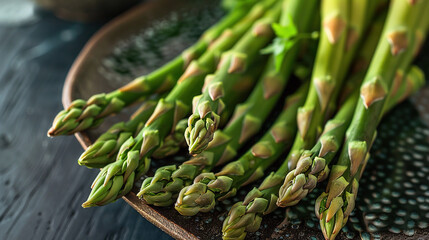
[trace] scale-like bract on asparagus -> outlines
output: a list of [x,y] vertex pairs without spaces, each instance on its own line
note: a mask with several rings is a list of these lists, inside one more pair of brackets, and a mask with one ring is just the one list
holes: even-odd
[[[191,184],[196,176],[202,172],[209,172],[216,165],[228,162],[236,156],[238,150],[255,134],[259,131],[263,123],[275,106],[285,87],[292,71],[299,47],[299,43],[298,45],[290,49],[278,72],[276,69],[275,57],[273,56],[269,59],[263,75],[247,100],[236,108],[235,112],[227,127],[222,130],[217,130],[212,141],[204,152],[194,157],[190,160],[177,167],[175,165],[165,166],[157,170],[153,177],[145,178],[138,196],[143,197],[147,203],[159,206],[168,206],[174,203],[178,194],[182,188]],[[291,14],[294,19],[300,19],[296,26],[299,33],[305,31],[312,14],[310,10],[301,15],[301,11],[294,12],[295,6],[291,4],[287,8],[286,12]],[[281,22],[285,24],[289,22],[289,16],[282,16]],[[305,5],[308,7],[314,6],[316,2],[312,0],[311,5]],[[294,3],[297,1],[290,1]]]
[[202,36],[199,41],[185,51],[179,56],[148,75],[137,78],[128,84],[112,92],[98,94],[93,96],[86,101],[82,99],[75,100],[64,110],[58,113],[53,122],[52,126],[48,131],[48,136],[52,137],[60,135],[68,135],[94,127],[98,126],[103,120],[107,116],[117,113],[127,106],[135,102],[143,97],[146,97],[156,93],[166,92],[173,88],[177,81],[191,61],[202,55],[213,41],[221,35],[224,30],[232,26],[241,19],[246,13],[245,9],[233,11],[218,23],[206,31]]
[[425,0],[419,1],[407,1],[392,1],[386,23],[376,51],[364,80],[360,88],[360,96],[350,125],[347,130],[345,140],[336,164],[332,166],[326,191],[320,195],[316,201],[315,210],[316,214],[320,220],[321,229],[326,239],[334,239],[348,220],[350,214],[354,208],[361,175],[369,157],[368,153],[375,138],[377,125],[381,118],[388,96],[391,91],[397,69],[403,64],[409,65],[418,48],[419,42],[426,34],[428,21],[427,16],[429,9],[429,1]]
[[266,46],[273,36],[273,31],[271,27],[272,23],[277,21],[282,9],[278,7],[269,10],[265,17],[256,22],[251,31],[245,34],[241,40],[229,51],[223,54],[217,70],[215,74],[207,84],[202,94],[194,98],[193,114],[189,117],[188,126],[185,133],[185,137],[191,154],[196,154],[200,153],[207,148],[208,144],[213,140],[214,134],[218,127],[221,118],[221,114],[227,104],[226,99],[230,95],[234,95],[234,91],[231,86],[236,83],[225,77],[231,74],[236,74],[242,72],[251,65],[257,58],[262,48]]
[[307,85],[301,88],[297,93],[288,98],[283,111],[276,120],[271,129],[239,159],[228,164],[218,173],[203,173],[196,177],[193,184],[183,188],[180,192],[175,205],[175,209],[182,215],[191,216],[201,212],[206,212],[212,210],[218,200],[220,201],[236,195],[237,190],[242,186],[252,182],[264,176],[264,171],[285,151],[291,146],[297,128],[295,119],[298,107],[302,105],[304,101],[304,96],[307,90]]

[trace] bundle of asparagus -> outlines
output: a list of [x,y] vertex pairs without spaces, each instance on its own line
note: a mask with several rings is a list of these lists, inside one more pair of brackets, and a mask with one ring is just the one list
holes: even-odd
[[[129,193],[137,180],[147,173],[152,159],[169,158],[187,144],[190,159],[179,166],[167,165],[156,169],[153,176],[145,178],[137,195],[148,204],[166,207],[176,203],[175,208],[180,214],[188,216],[211,211],[218,202],[235,195],[238,189],[265,176],[261,184],[249,192],[242,202],[234,203],[222,227],[223,239],[244,239],[248,233],[259,229],[263,215],[269,214],[277,208],[295,205],[317,186],[319,182],[328,179],[326,191],[317,199],[315,208],[325,239],[334,239],[346,222],[355,205],[359,182],[367,162],[371,145],[375,138],[377,125],[384,114],[424,85],[424,77],[421,70],[411,65],[425,38],[429,25],[429,0],[396,0],[383,9],[379,7],[381,0],[322,0],[320,4],[320,15],[315,13],[320,3],[315,0],[277,0],[243,1],[227,0],[223,4],[233,10],[203,34],[199,41],[169,63],[111,93],[95,95],[88,100],[75,100],[69,107],[58,114],[48,135],[53,136],[71,134],[97,126],[107,117],[142,99],[142,105],[128,121],[116,123],[97,139],[79,158],[78,163],[89,168],[102,168],[91,186],[92,190],[83,207],[106,205]],[[305,63],[312,73],[309,83],[291,82],[299,77],[293,72],[296,62]],[[316,57],[308,49],[315,41],[307,39],[316,36],[310,29],[316,24],[320,26]],[[282,96],[288,99],[281,111],[276,109]],[[274,165],[278,166],[277,171],[265,175],[265,170]],[[370,24],[376,11],[380,11],[374,23]],[[249,143],[253,144],[246,152],[242,149]],[[282,155],[286,156],[283,162],[275,163]],[[314,59],[311,65],[301,59]],[[294,86],[297,90],[291,95],[287,95]],[[216,166],[222,166],[221,171],[214,171]],[[269,59],[263,56],[269,52]]]
[[[210,172],[214,166],[226,163],[231,160],[237,155],[237,151],[254,135],[261,129],[263,123],[276,104],[288,80],[288,77],[291,73],[294,60],[295,61],[298,48],[291,49],[288,55],[284,60],[279,71],[276,71],[275,57],[273,55],[269,60],[263,75],[247,100],[236,108],[235,113],[227,126],[222,130],[216,131],[214,139],[204,152],[194,157],[177,168],[175,165],[167,166],[161,168],[157,170],[153,178],[148,178],[144,180],[141,190],[137,195],[144,198],[149,204],[153,204],[159,206],[167,206],[172,204],[176,199],[179,192],[186,186],[190,185],[196,176],[202,172]],[[312,12],[308,11],[305,15],[298,15],[299,11],[295,11],[296,8],[310,7],[309,2],[316,6],[314,1],[298,4],[297,0],[284,3],[285,13],[280,21],[287,25],[289,18],[288,12],[295,19],[301,19],[301,22],[296,26],[299,31],[304,31],[307,27]]]

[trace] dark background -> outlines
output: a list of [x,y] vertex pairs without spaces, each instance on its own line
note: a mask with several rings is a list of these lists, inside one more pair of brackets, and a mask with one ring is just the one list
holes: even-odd
[[83,150],[74,137],[60,137],[51,140],[45,135],[56,113],[62,109],[61,98],[63,83],[70,66],[87,40],[102,26],[103,22],[92,24],[83,24],[64,21],[45,11],[38,10],[29,22],[0,25],[0,239],[170,239],[170,237],[147,221],[122,200],[104,207],[84,209],[80,206],[90,192],[89,184],[99,171],[91,171],[77,164],[77,159]]

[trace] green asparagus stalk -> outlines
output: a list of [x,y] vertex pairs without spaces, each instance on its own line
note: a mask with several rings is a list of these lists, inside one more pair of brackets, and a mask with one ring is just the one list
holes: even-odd
[[304,101],[308,86],[304,86],[294,94],[287,99],[284,109],[270,129],[265,135],[242,156],[237,160],[228,164],[219,172],[215,174],[211,172],[207,173],[203,173],[196,177],[193,184],[182,189],[180,192],[175,205],[175,209],[181,214],[187,216],[192,216],[200,212],[207,212],[213,209],[217,200],[222,201],[230,197],[234,196],[239,188],[256,180],[264,176],[264,171],[285,151],[290,147],[297,128],[295,119],[298,107],[302,105]]
[[321,229],[326,239],[334,239],[346,222],[354,207],[358,189],[359,179],[365,165],[369,150],[374,139],[377,125],[380,120],[388,94],[391,90],[395,73],[401,64],[408,65],[415,54],[419,37],[425,36],[428,22],[423,16],[429,11],[429,1],[392,1],[386,23],[375,54],[371,62],[370,67],[360,88],[360,98],[357,104],[352,121],[346,133],[346,138],[336,164],[332,167],[326,192],[321,194],[316,201],[315,211],[320,220]]
[[[342,68],[347,68],[345,60],[347,56],[345,53],[346,41],[346,27],[349,21],[349,8],[351,2],[338,0],[323,0],[321,8],[321,16],[322,20],[321,28],[323,32],[321,36],[314,66],[312,77],[312,82],[307,97],[305,105],[299,109],[297,119],[299,132],[296,136],[291,152],[286,159],[289,171],[296,168],[297,162],[302,151],[315,143],[324,119],[329,103],[333,101],[332,97],[340,86],[342,81],[340,74],[343,72]],[[278,206],[283,207],[282,199],[278,198],[277,203]]]
[[[356,52],[361,48],[367,48],[369,52],[374,53],[375,45],[372,49],[371,46],[364,47],[361,45],[368,45],[368,39],[363,37],[368,27],[369,23],[371,23],[371,30],[375,35],[379,36],[381,31],[382,23],[385,19],[383,13],[381,17],[376,18],[375,22],[372,21],[377,7],[381,0],[350,0],[350,16],[349,24],[347,27],[347,33],[345,51],[343,62],[344,66],[340,68],[339,79],[342,79],[346,77],[349,71],[349,67],[354,61],[356,57]],[[369,64],[365,62],[370,61],[371,54],[368,61],[367,56],[363,56],[364,53],[359,54],[364,57],[363,62],[366,65],[357,66],[361,72],[362,69],[366,69]],[[376,45],[376,42],[372,44]]]
[[259,0],[222,0],[222,1],[221,5],[226,9],[235,9],[240,8],[247,7],[250,5],[256,4],[254,3],[258,1]]
[[139,125],[144,124],[148,120],[156,106],[157,101],[145,101],[142,105],[132,116],[128,122],[120,122],[115,124],[104,133],[90,146],[83,153],[78,160],[79,165],[85,166],[89,168],[101,168],[114,161],[121,146],[129,137],[134,136],[137,132]]
[[[348,68],[354,56],[368,21],[371,18],[376,6],[376,1],[372,1],[352,0],[351,5],[353,10],[350,16],[350,25],[348,29],[346,50],[337,75],[340,83],[344,79]],[[300,175],[298,174],[306,168],[309,161],[304,159],[300,162],[292,162],[290,165],[290,169],[294,173],[289,173],[285,179],[285,182],[281,188],[279,193],[279,197],[277,204],[282,207],[293,205],[300,201],[300,199],[306,196],[310,188],[311,190],[317,182],[317,178],[305,178],[304,175]],[[369,54],[365,58],[365,60],[360,63],[359,70],[364,72],[368,62],[372,55],[373,50],[371,49],[374,45],[370,40],[366,47],[369,51],[366,50],[362,52]],[[329,90],[333,100],[328,100],[331,108],[335,109],[335,100],[342,89],[338,85]],[[316,128],[312,128],[311,136],[318,136],[318,130],[323,122],[323,116],[328,114],[329,111],[322,110],[321,118],[311,126],[319,126]],[[304,139],[311,147],[314,140],[313,137],[305,139]],[[361,79],[359,75],[352,81],[348,81],[346,85]],[[310,113],[312,119],[314,119],[314,113]],[[375,37],[379,34],[375,31],[374,36]],[[324,163],[318,161],[318,166]],[[295,166],[299,169],[294,170]],[[321,93],[319,89],[317,93]],[[320,114],[320,111],[316,113]]]
[[[349,1],[333,0],[325,0],[322,2],[321,13],[322,20],[321,29],[321,34],[312,76],[312,81],[307,98],[306,103],[298,111],[297,119],[298,123],[299,135],[297,135],[296,141],[301,141],[299,137],[310,143],[315,143],[320,128],[323,122],[327,107],[332,98],[334,91],[341,86],[342,79],[340,77],[341,68],[348,68],[344,64],[344,59],[347,37],[347,25],[349,22],[349,9],[351,5]],[[291,163],[291,169],[294,169],[296,163]]]
[[[247,100],[236,108],[235,113],[226,128],[222,130],[217,130],[213,140],[205,151],[179,166],[173,165],[165,166],[158,169],[153,177],[145,178],[138,196],[143,197],[148,204],[152,204],[158,206],[168,206],[174,203],[178,194],[182,188],[191,184],[196,176],[203,172],[210,172],[214,166],[228,162],[234,158],[240,148],[255,134],[261,129],[263,123],[276,104],[286,85],[293,68],[299,48],[299,43],[289,51],[284,60],[279,71],[276,71],[275,57],[271,56],[263,75]],[[290,18],[286,14],[290,15],[292,20],[297,22],[296,26],[299,32],[306,32],[317,1],[300,1],[294,0],[286,3],[284,14],[282,15],[281,24],[286,25]]]
[[[387,14],[387,11],[384,11],[376,16],[375,21],[372,22],[369,30],[365,34],[365,38],[362,37],[361,40],[363,44],[358,46],[358,52],[351,67],[347,77],[348,79],[343,85],[341,92],[338,98],[338,104],[342,105],[341,104],[355,91],[356,87],[360,85],[364,78],[369,66],[371,60],[373,56],[383,29]],[[347,55],[351,54],[347,51]],[[335,105],[334,109],[337,108]]]
[[[349,73],[349,67],[355,59],[357,50],[363,45],[361,44],[368,45],[369,44],[366,37],[364,35],[370,22],[372,27],[373,28],[377,28],[373,31],[378,31],[378,25],[382,28],[381,22],[385,20],[385,15],[383,11],[377,18],[374,25],[373,17],[377,9],[378,5],[380,5],[383,0],[350,0],[351,7],[349,24],[347,30],[346,47],[343,62],[343,67],[341,67],[337,78],[341,81],[346,78]],[[352,92],[356,88],[355,81],[346,80],[342,87],[338,87],[333,91],[329,105],[324,118],[326,120],[336,112],[337,108],[337,97],[341,94],[344,101],[348,96],[347,94]],[[360,59],[361,63],[357,62],[354,66],[353,72],[362,71],[368,67],[372,54],[368,58]],[[366,47],[371,53],[374,53],[377,42],[372,40],[374,48]],[[381,30],[375,34],[380,35]],[[348,93],[347,87],[351,88]],[[363,49],[364,52],[367,49]]]
[[168,91],[175,85],[177,80],[192,60],[196,59],[203,54],[210,44],[224,32],[224,30],[229,28],[241,19],[247,12],[244,8],[231,12],[218,23],[206,31],[202,36],[199,41],[185,51],[179,56],[148,75],[139,77],[121,88],[109,93],[103,93],[95,95],[86,101],[82,99],[75,100],[64,110],[58,113],[53,122],[52,126],[48,131],[48,136],[52,137],[60,135],[69,135],[89,128],[98,126],[103,120],[107,116],[117,113],[127,106],[135,102],[142,97],[151,95],[155,93],[160,93]]
[[[315,187],[317,182],[323,181],[327,176],[329,172],[328,166],[340,146],[344,136],[346,128],[349,126],[357,100],[358,94],[355,89],[360,85],[369,65],[376,48],[382,29],[384,22],[383,16],[374,23],[368,37],[357,58],[354,65],[353,74],[345,84],[343,91],[348,97],[344,104],[334,118],[327,123],[324,128],[324,132],[314,147],[310,150],[304,150],[296,165],[296,169],[292,169],[287,175],[279,192],[279,198],[278,203],[283,207],[295,205],[310,192]],[[362,12],[361,24],[365,16]],[[348,57],[352,55],[350,52],[345,54]],[[361,2],[361,0],[354,0],[353,3],[357,2]],[[353,11],[352,16],[358,13]],[[355,22],[358,19],[354,18]]]
[[277,21],[281,11],[281,7],[275,7],[267,12],[265,17],[256,22],[251,31],[247,32],[234,47],[231,51],[224,53],[220,62],[218,69],[213,77],[207,85],[202,94],[194,98],[195,106],[194,104],[193,113],[188,120],[188,127],[185,132],[186,141],[189,147],[189,153],[194,154],[200,153],[207,148],[208,144],[213,140],[214,133],[217,129],[221,118],[221,114],[226,105],[228,105],[228,98],[235,93],[232,86],[237,83],[228,78],[228,76],[242,72],[251,65],[259,54],[259,51],[272,39],[273,35],[271,24]]

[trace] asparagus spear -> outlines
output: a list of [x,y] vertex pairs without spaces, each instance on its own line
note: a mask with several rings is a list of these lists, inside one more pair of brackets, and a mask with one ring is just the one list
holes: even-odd
[[259,0],[222,0],[222,4],[221,2],[222,7],[226,8],[227,9],[235,9],[245,7],[249,5],[251,5],[258,1]]
[[[353,112],[356,101],[351,95],[358,95],[356,92],[356,86],[360,86],[362,80],[370,63],[372,57],[375,51],[382,29],[384,22],[384,15],[374,23],[364,46],[360,49],[360,53],[355,63],[353,74],[342,91],[348,96],[348,100],[344,104],[334,118],[325,125],[324,129],[324,133],[311,150],[304,150],[298,160],[296,169],[292,169],[287,175],[279,192],[279,198],[278,203],[282,206],[291,206],[296,204],[310,192],[315,186],[318,181],[322,181],[326,178],[329,171],[328,166],[330,162],[335,155],[335,151],[342,144],[337,142],[343,140],[342,130],[344,133],[350,123]],[[348,57],[353,54],[349,52],[345,55]],[[352,3],[361,2],[361,0],[356,0]],[[355,11],[352,15],[357,14]]]
[[[217,130],[214,136],[214,140],[210,143],[207,150],[181,165],[177,169],[176,165],[171,165],[160,168],[156,171],[154,176],[144,180],[140,191],[137,195],[144,198],[147,203],[159,206],[168,206],[174,203],[177,196],[182,188],[191,184],[196,176],[202,172],[209,172],[217,164],[225,163],[234,158],[238,150],[242,147],[244,143],[260,130],[262,124],[274,107],[287,83],[289,77],[293,68],[299,46],[297,45],[289,51],[284,60],[279,71],[276,71],[276,63],[275,56],[271,56],[269,60],[263,76],[259,81],[249,97],[244,103],[237,107],[234,115],[226,128],[222,130]],[[292,21],[296,21],[298,32],[304,32],[308,26],[311,17],[317,1],[298,1],[294,0],[286,3],[285,10],[281,20],[281,24],[286,25],[289,20],[288,14],[291,16]]]
[[296,132],[296,114],[298,107],[302,105],[304,101],[304,94],[306,94],[308,86],[304,86],[293,95],[287,98],[285,106],[283,110],[271,128],[265,135],[242,156],[237,160],[228,164],[219,173],[203,173],[196,177],[193,184],[183,188],[180,192],[175,205],[175,209],[181,214],[187,216],[191,216],[201,212],[207,212],[213,209],[217,200],[221,201],[235,195],[239,188],[258,179],[264,175],[264,171],[291,145],[293,137]]
[[86,101],[82,99],[75,100],[64,110],[58,113],[53,122],[52,126],[48,131],[48,136],[52,137],[60,135],[69,135],[99,125],[105,117],[117,113],[127,106],[135,102],[142,97],[157,93],[165,92],[171,89],[175,85],[177,80],[191,61],[198,58],[216,38],[218,38],[224,30],[232,26],[242,18],[246,13],[247,9],[239,9],[241,10],[232,11],[218,23],[206,31],[202,36],[198,42],[186,50],[179,56],[148,75],[139,77],[128,84],[119,89],[109,93],[103,93],[95,95]]
[[83,153],[78,160],[79,165],[85,166],[89,168],[101,168],[114,161],[120,147],[129,137],[134,135],[137,131],[139,126],[148,120],[152,113],[156,105],[157,101],[145,101],[142,105],[132,116],[128,122],[120,122],[115,124],[104,133],[90,146]]
[[[383,11],[375,17],[375,21],[371,23],[371,27],[365,34],[365,38],[361,37],[361,41],[365,40],[362,45],[358,45],[358,52],[355,58],[347,77],[350,79],[345,82],[338,99],[339,104],[343,103],[355,90],[357,85],[359,86],[365,76],[367,70],[376,48],[387,16],[387,11]],[[350,51],[346,54],[349,55]]]
[[[342,79],[346,77],[349,71],[349,67],[355,60],[357,50],[361,51],[360,47],[365,48],[358,58],[361,57],[362,65],[356,66],[360,72],[367,68],[371,57],[375,47],[368,43],[368,37],[363,38],[369,24],[371,22],[371,32],[369,36],[373,37],[371,33],[379,37],[382,27],[382,23],[385,19],[384,15],[377,18],[375,22],[372,21],[377,6],[381,0],[350,0],[350,15],[349,24],[347,27],[347,33],[343,67],[340,68],[339,79]],[[365,51],[369,51],[371,54],[369,57],[365,56]],[[372,44],[375,45],[374,40],[370,39]],[[369,45],[371,46],[364,46]]]
[[375,54],[371,62],[370,67],[360,88],[361,97],[358,101],[352,121],[346,133],[346,138],[336,164],[332,167],[326,192],[321,194],[316,201],[315,211],[320,220],[321,229],[326,239],[334,239],[346,222],[355,205],[360,175],[365,165],[369,150],[374,138],[377,125],[381,117],[387,94],[390,92],[395,73],[401,63],[406,65],[410,63],[415,52],[418,36],[425,36],[428,21],[422,17],[429,10],[429,1],[392,1],[387,20]]
[[[330,104],[332,97],[340,86],[342,79],[340,75],[344,71],[343,68],[348,68],[347,63],[343,60],[347,60],[347,56],[344,52],[346,44],[346,27],[349,20],[349,15],[348,13],[351,2],[338,0],[323,0],[321,8],[322,25],[321,28],[324,33],[321,37],[316,57],[315,64],[312,75],[312,82],[307,97],[305,105],[299,109],[297,119],[299,132],[296,136],[290,155],[287,158],[289,171],[295,168],[300,155],[303,150],[311,146],[315,143],[318,132],[322,125],[328,104]],[[277,203],[278,206],[283,207],[282,199],[278,198]]]
[[344,134],[347,127],[351,120],[354,108],[359,97],[358,92],[355,91],[346,101],[334,118],[325,124],[325,131],[315,146],[310,150],[303,151],[297,163],[297,168],[288,173],[282,186],[279,191],[279,196],[278,205],[283,207],[295,205],[311,191],[316,187],[317,182],[320,182],[327,178],[329,171],[328,165],[330,161],[335,155],[343,138],[342,133]]
[[260,50],[273,38],[273,32],[270,25],[279,18],[281,7],[275,7],[267,12],[264,18],[255,23],[251,31],[247,32],[234,47],[231,51],[224,53],[220,62],[218,69],[213,77],[207,85],[202,94],[194,98],[195,105],[193,110],[193,114],[188,118],[188,127],[185,132],[185,138],[189,148],[189,153],[194,154],[200,153],[207,148],[208,144],[213,140],[214,133],[217,129],[221,119],[220,115],[227,104],[227,100],[231,95],[235,95],[232,86],[237,83],[226,76],[244,71],[249,65],[253,63]]
[[[350,2],[338,0],[326,0],[322,2],[321,12],[322,20],[321,32],[323,31],[319,44],[312,76],[312,81],[307,98],[306,103],[298,111],[297,119],[298,123],[299,135],[297,135],[296,141],[301,141],[300,138],[309,143],[314,143],[318,134],[318,130],[322,124],[327,107],[332,98],[333,92],[340,87],[342,80],[339,75],[342,67],[347,68],[344,64],[344,55],[346,44],[346,27],[349,21],[349,14]],[[291,169],[295,167],[295,163],[291,163]]]

